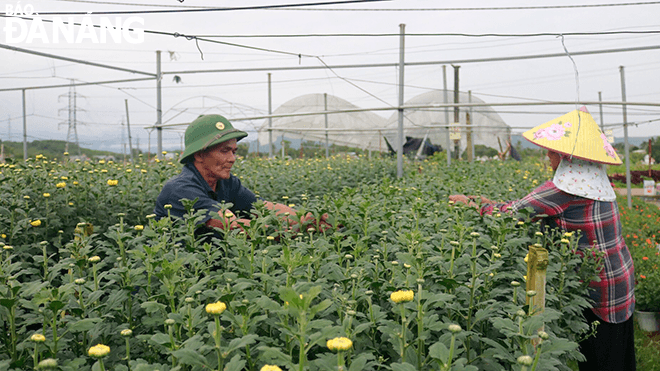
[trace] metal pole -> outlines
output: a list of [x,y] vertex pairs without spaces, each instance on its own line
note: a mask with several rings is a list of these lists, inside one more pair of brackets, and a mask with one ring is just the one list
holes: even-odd
[[[475,154],[474,141],[472,137],[472,129],[468,128],[466,135],[466,138],[468,142],[470,151],[468,154],[468,159],[470,163],[473,163],[474,161]],[[472,107],[470,107],[467,115],[466,121],[466,125],[472,125],[471,120],[473,119],[472,112]],[[468,90],[468,102],[472,104],[472,99],[471,90]]]
[[627,203],[628,208],[632,208],[631,191],[631,184],[630,163],[629,148],[628,135],[627,112],[627,108],[625,103],[626,99],[625,82],[625,77],[624,66],[620,66],[621,85],[622,95],[622,102],[625,102],[622,106],[623,117],[624,139],[624,145],[626,172]]
[[[451,142],[450,137],[449,116],[448,107],[445,107],[444,111],[445,115],[445,124],[447,125],[446,130],[447,135],[446,138],[446,143],[447,165],[450,166],[451,164]],[[443,99],[443,103],[446,104],[448,103],[447,77],[446,74],[446,66],[444,65],[442,66],[443,74],[443,93],[444,91]]]
[[23,148],[24,160],[27,160],[28,156],[27,143],[27,123],[26,104],[25,89],[23,89],[22,92],[22,98],[23,120]]
[[[460,66],[453,66],[454,70],[454,103],[459,103],[460,99],[459,98],[459,70]],[[460,111],[458,106],[454,106],[454,122],[459,124],[460,120]],[[460,159],[460,139],[455,141],[455,150],[456,160]]]
[[326,159],[329,158],[329,143],[328,124],[328,116],[327,112],[328,108],[327,103],[327,93],[324,93],[324,108],[325,114],[324,112],[325,127],[326,131],[325,132],[325,153]]
[[271,73],[268,73],[268,112],[269,116],[268,120],[269,124],[269,138],[268,145],[269,147],[268,152],[269,158],[273,158],[273,142],[272,133],[273,135],[272,128],[272,117],[270,117],[272,114],[272,102],[271,79]]
[[157,158],[160,159],[162,158],[162,153],[163,149],[162,144],[162,94],[161,83],[162,79],[161,62],[161,51],[157,49],[156,53],[157,59],[157,73],[156,77],[157,87],[157,121],[156,125],[157,133]]
[[128,102],[126,98],[125,100],[126,118],[127,122],[128,140],[129,144],[130,158],[132,163],[134,163],[133,151],[132,144],[132,139],[130,129],[129,111],[128,106]]
[[404,101],[404,61],[405,39],[405,24],[400,24],[400,50],[399,73],[399,96],[398,121],[397,144],[397,177],[400,178],[403,176],[403,123],[404,113],[403,109]]
[[[605,132],[604,131],[604,124],[603,111],[603,107],[602,103],[599,103],[600,121],[601,131]],[[602,102],[602,95],[600,91],[598,93],[598,98],[599,102]]]
[[73,94],[73,113],[72,111],[73,119],[73,126],[76,145],[78,148],[78,155],[82,158],[82,154],[79,141],[78,139],[77,130],[77,92],[76,94],[75,89],[74,87]]
[[10,50],[34,55],[55,59],[82,64],[125,72],[138,74],[151,76],[155,76],[151,73],[119,67],[102,64],[93,62],[70,58],[52,54],[40,52],[32,50],[17,47],[4,44],[0,44],[0,48],[2,48]]

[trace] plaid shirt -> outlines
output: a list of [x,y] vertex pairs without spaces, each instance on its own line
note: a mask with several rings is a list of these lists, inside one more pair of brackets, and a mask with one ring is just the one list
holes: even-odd
[[578,243],[579,248],[593,246],[604,253],[604,267],[600,273],[600,282],[591,281],[590,286],[590,297],[593,301],[592,311],[603,321],[611,323],[620,323],[630,318],[634,309],[634,270],[632,258],[623,238],[616,200],[612,202],[597,201],[569,194],[557,188],[551,180],[546,182],[521,199],[504,203],[481,206],[481,214],[490,214],[495,210],[506,211],[509,206],[515,211],[529,207],[535,209],[532,215],[547,214],[543,218],[547,225],[566,231],[582,230],[582,234]]

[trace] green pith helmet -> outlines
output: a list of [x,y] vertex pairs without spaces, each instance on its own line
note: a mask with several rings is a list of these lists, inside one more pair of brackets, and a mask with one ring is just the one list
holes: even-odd
[[246,132],[236,129],[232,125],[224,116],[214,114],[208,115],[201,115],[190,124],[186,130],[185,135],[185,149],[181,157],[180,162],[185,163],[192,161],[193,155],[197,152],[201,151],[228,140],[236,138],[237,141],[247,136]]

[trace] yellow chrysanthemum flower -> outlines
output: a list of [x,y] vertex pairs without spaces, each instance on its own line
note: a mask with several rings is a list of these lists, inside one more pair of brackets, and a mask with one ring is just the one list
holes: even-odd
[[209,314],[216,315],[220,315],[226,308],[226,304],[222,302],[218,301],[219,302],[207,304],[205,308],[207,313]]
[[142,231],[144,228],[144,226],[142,225],[135,225],[134,228],[136,231]]
[[44,335],[43,334],[35,333],[37,334],[33,334],[30,338],[31,341],[36,342],[45,342],[46,339]]
[[351,349],[353,344],[351,340],[345,337],[339,337],[328,340],[326,344],[328,348],[329,349],[335,351],[342,351]]
[[66,186],[66,182],[59,182],[61,183],[57,183],[56,186],[58,188],[65,188]]
[[31,221],[30,223],[33,227],[37,227],[41,225],[41,220],[33,220],[35,221]]
[[88,355],[95,358],[101,358],[106,356],[110,351],[110,347],[102,344],[97,344],[89,349],[88,351]]
[[396,303],[400,303],[409,302],[413,300],[414,298],[414,292],[411,290],[398,290],[400,291],[396,291],[391,294],[390,299]]
[[275,365],[265,365],[259,370],[262,371],[282,371],[281,368]]
[[50,193],[43,193],[43,197],[46,198],[50,197],[51,196]]

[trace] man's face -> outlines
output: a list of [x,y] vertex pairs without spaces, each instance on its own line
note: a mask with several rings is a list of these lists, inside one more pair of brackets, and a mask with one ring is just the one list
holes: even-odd
[[195,154],[195,163],[201,167],[208,176],[216,180],[219,179],[229,179],[231,170],[236,158],[237,144],[237,139],[231,139],[216,145],[204,151],[199,152]]

